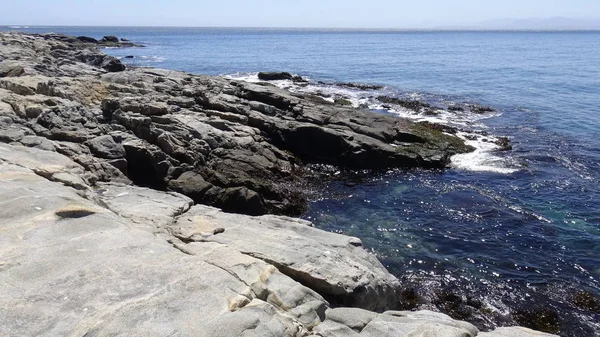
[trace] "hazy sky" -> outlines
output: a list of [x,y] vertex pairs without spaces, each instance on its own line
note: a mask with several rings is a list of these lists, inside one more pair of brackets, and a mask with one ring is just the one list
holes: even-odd
[[388,28],[428,28],[444,25],[466,25],[488,20],[507,18],[546,18],[559,16],[575,18],[600,18],[600,0],[303,0],[299,1],[279,0],[126,0],[2,0],[0,15],[0,25],[91,25],[170,26],[315,27]]

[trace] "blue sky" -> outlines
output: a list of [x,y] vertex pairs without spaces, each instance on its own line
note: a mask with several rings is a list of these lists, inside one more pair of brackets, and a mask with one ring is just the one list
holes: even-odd
[[441,26],[465,26],[488,20],[511,18],[515,19],[560,17],[600,19],[600,0],[373,0],[221,0],[217,1],[197,0],[56,0],[3,0],[0,13],[0,25],[116,25],[139,26],[206,26],[249,27],[338,27],[361,28],[431,28]]

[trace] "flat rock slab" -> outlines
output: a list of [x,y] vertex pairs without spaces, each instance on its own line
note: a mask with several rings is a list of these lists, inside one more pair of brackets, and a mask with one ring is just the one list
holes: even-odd
[[339,305],[350,305],[372,310],[384,310],[398,305],[396,293],[399,284],[396,278],[389,274],[374,255],[368,253],[361,246],[361,240],[333,233],[324,232],[313,227],[310,222],[292,218],[276,216],[251,217],[225,213],[215,208],[198,205],[180,217],[171,228],[171,232],[177,237],[186,242],[215,242],[224,244],[246,254],[267,262],[275,266],[282,272],[318,292],[330,301]]

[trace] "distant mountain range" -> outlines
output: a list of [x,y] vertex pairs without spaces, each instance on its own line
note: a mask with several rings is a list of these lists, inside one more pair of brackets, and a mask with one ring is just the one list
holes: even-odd
[[498,19],[484,21],[474,24],[437,27],[443,29],[465,29],[488,30],[600,30],[600,19],[584,18],[578,18],[554,17],[552,18],[539,18],[517,19]]

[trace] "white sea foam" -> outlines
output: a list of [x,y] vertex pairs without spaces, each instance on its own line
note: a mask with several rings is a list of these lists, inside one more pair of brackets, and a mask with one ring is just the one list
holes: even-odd
[[[489,135],[482,135],[482,131],[489,128],[482,122],[486,119],[500,115],[495,112],[480,114],[473,113],[469,111],[450,111],[439,108],[434,113],[428,112],[418,112],[392,104],[385,104],[376,99],[379,95],[388,96],[395,94],[387,88],[373,90],[350,87],[333,83],[323,83],[311,82],[309,78],[304,77],[309,83],[296,83],[290,80],[268,81],[273,85],[293,92],[317,95],[328,101],[332,102],[340,98],[348,101],[356,108],[363,107],[372,110],[385,111],[392,114],[418,122],[426,122],[455,127],[461,130],[456,135],[465,140],[465,143],[476,148],[474,152],[456,155],[451,158],[451,166],[456,169],[480,172],[493,172],[501,174],[511,174],[520,170],[519,166],[512,159],[496,155],[501,146],[494,144],[499,138]],[[261,81],[258,77],[258,73],[238,73],[223,76],[227,78],[255,83]],[[408,93],[407,97],[412,100],[424,100],[423,94],[417,93]],[[452,104],[454,102],[444,102]]]
[[[476,135],[464,132],[460,132],[456,135],[465,140],[466,144],[474,147],[475,151],[468,153],[455,155],[451,159],[451,166],[457,169],[484,172],[492,172],[504,174],[510,174],[519,171],[518,165],[508,158],[501,157],[493,154],[501,148],[494,143],[495,137]],[[475,140],[471,138],[476,137]]]

